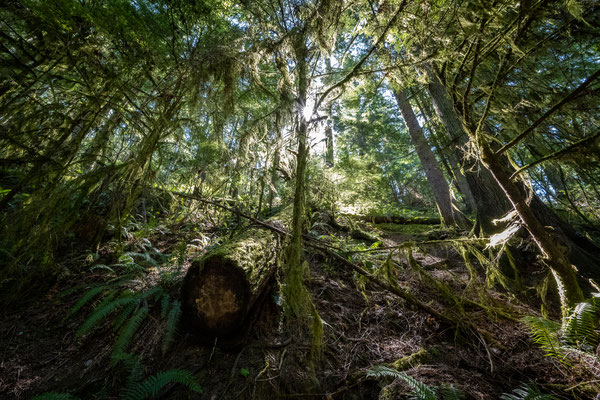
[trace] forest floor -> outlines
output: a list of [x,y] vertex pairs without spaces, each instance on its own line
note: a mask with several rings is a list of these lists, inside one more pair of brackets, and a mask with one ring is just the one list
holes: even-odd
[[[158,393],[158,398],[198,398],[207,399],[240,398],[390,399],[403,398],[412,389],[405,380],[377,373],[377,366],[386,366],[431,386],[453,386],[472,399],[495,399],[525,383],[535,382],[546,392],[561,398],[593,398],[594,394],[585,389],[586,383],[597,379],[593,371],[567,366],[548,356],[532,342],[527,327],[517,319],[522,315],[538,315],[539,303],[527,304],[525,297],[515,297],[498,288],[486,287],[483,268],[474,262],[480,276],[473,280],[461,255],[452,246],[438,245],[414,252],[415,259],[430,276],[446,284],[457,294],[513,315],[514,320],[465,304],[463,317],[487,335],[487,339],[461,336],[457,331],[388,292],[361,281],[346,267],[310,250],[306,252],[312,274],[307,284],[324,324],[324,351],[321,359],[311,359],[311,330],[284,318],[278,302],[276,287],[259,312],[244,344],[234,349],[221,348],[218,341],[211,343],[202,342],[184,328],[179,329],[173,347],[162,355],[160,333],[165,324],[155,309],[137,331],[129,352],[138,354],[147,375],[171,368],[187,369],[197,376],[203,390],[201,394],[191,393],[181,386],[168,385]],[[84,338],[76,338],[75,332],[92,309],[89,304],[69,318],[64,319],[84,292],[78,291],[64,296],[64,290],[83,282],[89,285],[107,280],[107,270],[88,268],[87,275],[66,275],[58,281],[45,297],[27,305],[4,310],[0,323],[0,397],[22,399],[46,392],[67,392],[84,399],[117,398],[128,376],[109,363],[116,333],[107,321]],[[443,313],[454,314],[452,300],[446,297],[418,272],[410,268],[400,254],[390,258],[399,264],[398,283],[420,299]],[[382,247],[393,247],[407,242],[449,238],[453,235],[438,226],[380,224],[368,226],[380,237]],[[179,225],[155,231],[144,239],[165,254],[173,251],[182,241],[190,245],[199,234]],[[89,263],[76,249],[64,260],[65,265]],[[338,231],[334,237],[349,244],[353,240]],[[110,260],[110,247],[98,253]],[[531,274],[543,274],[532,261]],[[190,264],[187,260],[180,271],[183,275]],[[216,237],[216,233],[204,232],[203,237]],[[176,298],[179,289],[176,285],[171,290]]]

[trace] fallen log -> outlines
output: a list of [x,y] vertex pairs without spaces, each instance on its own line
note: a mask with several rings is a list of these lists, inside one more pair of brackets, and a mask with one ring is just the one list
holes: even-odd
[[254,307],[263,296],[276,269],[276,260],[279,249],[279,242],[273,232],[257,228],[250,228],[198,259],[194,260],[183,281],[182,294],[182,307],[185,320],[194,331],[205,337],[226,337],[235,336],[247,321]]
[[414,224],[435,225],[441,223],[439,218],[423,217],[405,217],[397,215],[366,215],[344,214],[340,214],[341,216],[377,224],[382,223],[407,224]]
[[372,243],[377,241],[378,239],[376,236],[362,229],[354,224],[350,226],[344,225],[337,222],[335,215],[331,213],[327,213],[327,221],[329,225],[338,230],[344,232],[348,232],[352,238],[359,240],[363,240]]
[[[462,331],[466,333],[472,333],[485,344],[485,338],[490,339],[490,334],[486,331],[482,331],[475,325],[469,321],[455,315],[451,316],[437,310],[428,304],[418,299],[408,290],[392,284],[380,279],[368,271],[359,266],[337,252],[329,248],[327,244],[309,236],[303,235],[306,245],[327,255],[332,257],[364,277],[373,284],[403,299],[417,308],[423,311],[454,328],[458,331]],[[284,237],[289,234],[284,228],[265,222],[244,214],[240,211],[212,201],[183,193],[175,192],[173,193],[185,198],[189,198],[227,210],[240,216],[280,236]]]

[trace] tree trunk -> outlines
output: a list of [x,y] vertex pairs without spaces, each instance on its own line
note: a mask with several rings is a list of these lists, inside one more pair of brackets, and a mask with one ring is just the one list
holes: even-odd
[[297,317],[301,317],[303,310],[302,290],[306,273],[303,267],[303,227],[305,219],[306,187],[306,171],[309,148],[307,144],[308,122],[304,117],[303,112],[306,102],[309,83],[307,61],[308,51],[303,33],[294,38],[294,48],[298,81],[298,91],[296,117],[296,135],[298,142],[296,157],[295,189],[294,194],[292,222],[290,228],[291,239],[286,249],[284,296],[286,307]]
[[246,231],[200,258],[193,261],[183,282],[182,293],[182,303],[185,322],[203,337],[230,337],[235,335],[247,321],[257,301],[265,291],[276,268],[276,259],[279,248],[277,239],[272,232],[257,227]]
[[407,90],[402,91],[394,91],[395,96],[403,119],[407,127],[411,139],[426,175],[428,181],[431,187],[442,219],[445,223],[458,225],[462,227],[468,227],[468,222],[464,216],[454,209],[450,193],[450,188],[419,124],[407,97]]
[[[533,193],[529,207],[536,218],[544,226],[551,226],[554,230],[554,236],[558,237],[563,244],[569,248],[568,257],[570,262],[576,265],[584,277],[598,279],[600,276],[600,268],[596,260],[600,257],[600,249],[586,238],[579,235],[570,225],[566,223]],[[465,174],[477,203],[477,211],[478,221],[483,232],[487,234],[497,233],[504,227],[494,225],[492,221],[505,215],[513,209],[513,204],[509,203],[506,193],[489,170],[477,162],[467,169]],[[428,89],[436,112],[442,120],[450,137],[458,147],[466,145],[468,136],[460,121],[445,87],[433,71],[431,66],[426,64],[423,68],[427,74],[429,80]],[[505,168],[513,169],[507,159],[498,159],[497,162]]]
[[325,132],[326,148],[326,154],[325,156],[326,166],[330,168],[334,166],[334,155],[333,132],[332,109],[332,103],[329,103],[327,108],[328,112],[328,118],[326,124]]
[[[500,158],[494,153],[480,134],[478,145],[481,151],[481,158],[486,167],[490,170],[501,188],[505,191],[507,197],[542,254],[544,261],[553,274],[557,283],[564,318],[568,316],[571,308],[577,303],[583,301],[584,297],[577,281],[576,271],[565,254],[567,249],[560,245],[560,240],[556,240],[545,228],[533,211],[532,207],[527,203],[526,196],[518,185],[510,179],[511,175]],[[472,134],[472,140],[476,140],[476,136]]]
[[427,87],[436,113],[440,118],[445,128],[453,148],[458,157],[463,160],[466,181],[474,199],[477,218],[478,228],[485,234],[491,234],[500,232],[505,227],[493,225],[492,221],[506,215],[512,208],[505,195],[487,169],[482,166],[480,162],[465,157],[464,148],[468,142],[468,137],[455,111],[453,103],[444,86],[427,63],[423,67],[429,81]]
[[[463,197],[467,212],[476,211],[476,202],[465,176],[461,170],[459,158],[457,152],[450,148],[449,151],[443,151],[444,149],[448,150],[448,147],[445,142],[440,145],[439,140],[433,143],[438,148],[439,152],[438,155],[442,158],[446,157],[448,161],[445,165],[448,173],[454,178],[456,187]],[[418,96],[413,94],[421,113],[430,123],[433,127],[433,130],[440,136],[444,136],[443,132],[444,130],[442,126],[434,118],[431,108],[431,104],[426,103],[423,99]],[[433,134],[431,138],[435,138]]]

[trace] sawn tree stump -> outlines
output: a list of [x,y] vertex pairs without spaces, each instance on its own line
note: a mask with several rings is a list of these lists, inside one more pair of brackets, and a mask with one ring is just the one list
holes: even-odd
[[266,290],[276,268],[276,260],[279,249],[277,237],[271,232],[264,229],[251,228],[209,252],[201,258],[194,260],[183,282],[182,293],[183,318],[195,332],[205,337],[225,337],[234,336],[247,323],[253,308]]

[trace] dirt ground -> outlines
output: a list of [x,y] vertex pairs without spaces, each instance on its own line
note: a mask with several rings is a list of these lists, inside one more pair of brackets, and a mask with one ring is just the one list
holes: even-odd
[[[161,318],[148,318],[137,332],[131,352],[139,355],[148,374],[171,368],[189,369],[197,376],[203,390],[202,394],[190,393],[180,386],[168,385],[159,393],[158,398],[183,399],[264,399],[277,398],[352,399],[401,399],[411,390],[404,380],[390,377],[373,377],[366,370],[379,365],[391,366],[428,385],[450,385],[462,391],[468,399],[496,399],[525,382],[535,382],[546,392],[561,398],[593,398],[594,394],[585,390],[585,383],[598,379],[593,370],[570,368],[543,353],[531,340],[527,328],[521,323],[464,303],[465,318],[485,333],[485,337],[465,336],[392,294],[366,283],[361,288],[351,271],[320,254],[308,251],[306,255],[311,269],[311,279],[306,282],[324,324],[324,351],[320,359],[311,356],[312,340],[310,330],[306,325],[285,317],[278,303],[276,284],[254,319],[244,344],[235,348],[222,348],[218,340],[211,343],[186,330],[184,323],[180,328],[173,348],[164,356],[160,351]],[[64,319],[82,293],[59,297],[60,292],[78,283],[74,275],[63,279],[44,297],[27,306],[3,310],[0,325],[0,398],[26,399],[45,392],[68,392],[85,399],[119,398],[125,375],[109,364],[115,333],[107,323],[83,339],[76,339],[74,333],[85,317],[86,311]],[[469,275],[460,254],[443,246],[415,254],[415,258],[430,275],[450,286],[454,292],[482,303],[500,306],[515,316],[538,313],[536,304],[530,305],[502,291],[486,288],[483,279],[469,283]],[[426,303],[443,312],[451,313],[453,305],[398,257],[400,265],[398,283]],[[416,237],[404,233],[383,232],[383,246],[393,246]],[[158,237],[156,242],[167,248],[176,241]],[[102,273],[86,275],[86,281],[102,280]]]

